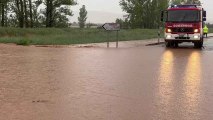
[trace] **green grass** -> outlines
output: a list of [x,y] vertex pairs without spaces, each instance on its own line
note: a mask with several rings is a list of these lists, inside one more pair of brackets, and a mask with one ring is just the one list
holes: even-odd
[[[107,32],[101,29],[86,29],[66,28],[61,29],[55,28],[37,28],[31,29],[11,28],[0,28],[0,43],[14,43],[20,45],[63,45],[76,44],[93,43],[97,43],[109,41],[116,41],[116,32],[111,32],[107,33]],[[137,40],[141,40],[155,38],[157,37],[157,30],[153,29],[132,29],[130,30],[123,30],[119,31],[119,40],[122,41]]]
[[213,28],[209,28],[209,33],[213,33]]
[[19,40],[18,40],[16,44],[19,45],[27,46],[30,45],[31,41],[32,40],[26,39],[21,39]]

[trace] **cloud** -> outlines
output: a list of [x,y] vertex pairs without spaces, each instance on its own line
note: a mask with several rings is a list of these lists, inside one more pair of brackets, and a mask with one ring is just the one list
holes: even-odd
[[[109,12],[93,11],[88,11],[88,17],[87,22],[96,23],[104,23],[111,22],[115,22],[116,18],[122,18],[123,14]],[[78,11],[74,11],[73,14],[74,12],[74,16],[70,18],[71,20],[71,22],[78,22],[77,17],[78,19],[79,14]]]

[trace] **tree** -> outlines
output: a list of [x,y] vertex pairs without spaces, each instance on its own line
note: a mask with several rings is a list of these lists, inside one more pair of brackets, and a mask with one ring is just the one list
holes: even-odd
[[128,29],[129,28],[129,24],[127,19],[124,20],[120,19],[117,18],[115,22],[116,23],[120,24],[121,29]]
[[72,16],[72,12],[70,11],[68,7],[60,7],[56,13],[55,12],[54,20],[55,18],[54,23],[55,27],[61,28],[64,27],[62,28],[69,27],[71,23],[69,23],[69,18],[66,16]]
[[[0,24],[1,26],[20,27],[22,28],[27,27],[25,28],[32,27],[45,27],[43,26],[50,27],[68,27],[69,23],[69,17],[73,15],[70,6],[75,5],[77,3],[73,0],[0,0]],[[38,6],[42,5],[42,4],[47,6],[44,8]]]
[[15,4],[16,5],[12,6],[13,11],[11,12],[14,12],[16,14],[16,18],[18,18],[19,26],[19,27],[23,28],[24,26],[24,22],[25,18],[24,20],[25,15],[23,14],[25,14],[24,11],[24,4],[23,0],[15,0]]
[[24,7],[24,15],[25,23],[25,27],[28,28],[29,26],[28,15],[27,2],[26,0],[22,1],[25,3],[23,3]]
[[170,0],[120,0],[120,6],[122,7],[123,11],[127,12],[129,15],[128,19],[131,28],[156,28],[159,26],[160,22],[160,11],[164,10],[168,7],[169,1]]
[[[62,17],[69,15],[67,16],[72,16],[72,11],[69,9],[70,8],[66,6],[69,6],[76,5],[77,3],[73,0],[45,0],[46,10],[46,15],[45,13],[46,21],[46,27],[52,27],[55,25],[53,24],[57,22],[55,21],[61,18],[59,17],[61,17],[64,16]],[[64,13],[60,13],[60,11],[63,6],[65,6],[67,7],[64,7],[63,11],[62,12]]]
[[39,10],[39,6],[43,3],[42,0],[37,0],[33,2],[31,7],[32,7],[30,11],[32,11],[32,15],[30,15],[30,19],[32,19],[31,22],[31,27],[44,27],[46,24],[45,20],[46,21],[44,16],[45,12],[44,10]]
[[1,21],[1,26],[4,27],[5,25],[6,20],[7,16],[7,8],[8,10],[7,5],[9,1],[10,0],[1,0],[0,3],[0,7]]
[[28,0],[29,4],[30,17],[30,26],[32,29],[33,25],[33,18],[32,5],[32,0]]
[[196,4],[201,5],[201,4],[200,0],[186,0],[186,4]]
[[87,18],[87,11],[85,7],[85,5],[83,5],[81,9],[80,7],[79,17],[78,18],[80,28],[84,28],[85,26],[85,25]]
[[171,0],[171,4],[180,4],[185,1],[183,0]]
[[201,5],[201,4],[200,0],[171,0],[171,3],[174,4],[182,4],[180,3],[189,4],[196,4]]

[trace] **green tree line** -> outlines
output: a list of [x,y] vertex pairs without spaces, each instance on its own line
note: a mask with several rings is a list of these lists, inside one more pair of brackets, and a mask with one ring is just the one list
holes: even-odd
[[158,28],[161,24],[160,18],[161,12],[161,11],[167,9],[169,5],[174,4],[182,4],[180,3],[189,4],[200,4],[200,1],[198,0],[120,0],[120,6],[121,6],[123,11],[127,13],[128,16],[124,19],[126,20],[118,19],[117,18],[116,22],[121,24],[121,27],[126,28]]
[[72,0],[1,0],[0,3],[0,16],[1,26],[4,27],[18,27],[22,28],[47,27],[68,27],[69,23],[69,21],[68,17],[73,15],[70,6],[77,5],[76,1]]
[[[71,6],[75,5],[77,4],[75,0],[0,0],[0,25],[3,27],[16,27],[25,28],[48,27],[69,27],[69,16],[72,16]],[[128,16],[125,20],[119,19],[115,21],[119,23],[124,27],[129,28],[157,28],[161,24],[160,19],[160,15],[161,11],[166,9],[169,5],[174,3],[177,4],[184,2],[188,4],[192,4],[200,0],[120,0],[120,5],[124,12],[126,12]],[[78,18],[80,26],[83,27],[85,26],[87,11],[85,10],[85,6],[83,6],[80,11],[80,17]]]

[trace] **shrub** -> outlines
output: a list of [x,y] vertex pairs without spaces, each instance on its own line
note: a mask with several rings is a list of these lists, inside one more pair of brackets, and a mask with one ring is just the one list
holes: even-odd
[[18,40],[16,44],[19,45],[27,46],[30,45],[31,41],[27,39],[20,39],[22,40]]

